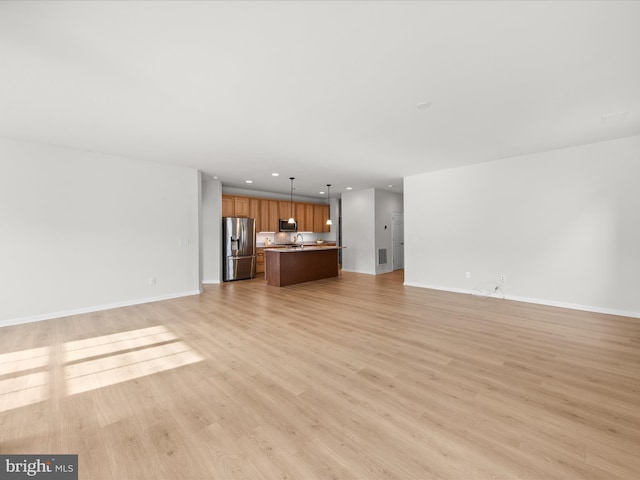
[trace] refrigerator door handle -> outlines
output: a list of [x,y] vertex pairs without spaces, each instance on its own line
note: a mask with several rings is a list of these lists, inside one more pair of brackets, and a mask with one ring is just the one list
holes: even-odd
[[243,234],[243,238],[242,236],[243,241],[242,250],[246,255],[247,251],[249,243],[247,233],[247,227],[246,223],[243,223],[242,226]]

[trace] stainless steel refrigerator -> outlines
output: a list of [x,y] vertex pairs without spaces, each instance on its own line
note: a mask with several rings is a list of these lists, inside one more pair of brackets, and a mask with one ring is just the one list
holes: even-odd
[[253,278],[255,276],[256,254],[256,242],[255,221],[251,218],[223,217],[223,280],[228,281]]

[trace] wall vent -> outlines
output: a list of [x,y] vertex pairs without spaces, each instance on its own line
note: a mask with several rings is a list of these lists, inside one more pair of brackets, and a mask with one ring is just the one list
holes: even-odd
[[380,248],[382,249],[378,249],[378,265],[383,265],[387,264],[387,249],[385,248]]

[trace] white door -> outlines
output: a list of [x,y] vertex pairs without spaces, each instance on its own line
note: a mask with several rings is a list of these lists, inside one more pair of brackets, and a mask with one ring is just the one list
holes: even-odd
[[403,213],[394,213],[392,216],[392,233],[393,255],[392,259],[393,269],[394,270],[404,269],[404,238],[403,217]]

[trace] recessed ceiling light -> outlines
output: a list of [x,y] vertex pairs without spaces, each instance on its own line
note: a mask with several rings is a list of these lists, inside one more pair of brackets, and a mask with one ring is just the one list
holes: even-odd
[[346,190],[352,190],[352,187],[346,187]]
[[214,181],[215,180],[218,180],[219,177],[217,176],[213,176]]
[[275,177],[279,176],[279,173],[272,173],[271,175]]
[[421,110],[424,110],[430,107],[431,106],[431,102],[427,101],[420,101],[415,107]]
[[391,184],[390,185],[389,183],[388,188],[392,188],[395,186]]
[[320,192],[318,193],[322,195],[326,193],[324,191],[320,191]]
[[250,184],[254,182],[251,180],[245,180],[245,183]]

